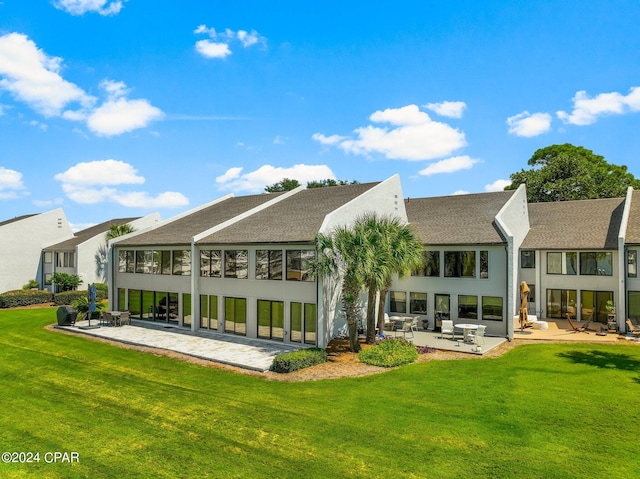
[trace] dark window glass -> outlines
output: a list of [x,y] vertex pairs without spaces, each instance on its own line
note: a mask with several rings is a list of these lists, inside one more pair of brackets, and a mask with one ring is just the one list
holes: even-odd
[[282,280],[282,250],[256,250],[256,279]]
[[478,297],[469,295],[458,295],[458,317],[462,319],[478,319]]
[[480,278],[485,279],[489,278],[488,277],[488,272],[489,268],[488,264],[489,258],[488,251],[480,251]]
[[201,253],[201,260],[200,275],[203,277],[221,277],[221,269],[222,265],[221,252],[220,250],[202,250]]
[[501,321],[503,318],[503,297],[483,296],[482,299],[482,319],[485,320]]
[[445,251],[445,277],[456,277],[475,278],[476,251]]
[[566,273],[564,274],[571,275],[577,275],[577,265],[578,261],[576,252],[568,252],[564,254],[566,255],[565,261]]
[[525,250],[521,251],[521,268],[535,268],[535,251],[531,250]]
[[580,275],[593,275],[612,276],[612,253],[608,252],[580,252]]
[[407,313],[406,300],[406,292],[390,291],[390,312],[395,313]]
[[287,280],[298,281],[313,281],[313,278],[309,272],[311,262],[315,259],[315,250],[287,250],[286,255],[286,260]]
[[247,279],[248,275],[248,250],[225,250],[224,255],[224,277],[228,278]]
[[410,314],[427,314],[427,293],[411,292],[410,295]]
[[629,278],[637,278],[637,250],[628,250],[627,253],[627,274]]
[[191,274],[191,254],[190,250],[174,250],[173,253],[173,266],[172,275],[185,275],[187,276]]

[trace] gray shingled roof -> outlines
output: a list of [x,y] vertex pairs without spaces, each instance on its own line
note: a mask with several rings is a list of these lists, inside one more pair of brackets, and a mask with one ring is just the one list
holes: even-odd
[[265,243],[313,242],[326,216],[326,215],[367,191],[379,183],[360,184],[308,189],[298,193],[262,211],[209,236],[198,242],[200,244]]
[[640,244],[640,191],[636,191],[634,190],[632,194],[632,198],[626,234],[625,243]]
[[505,191],[500,192],[411,199],[404,200],[409,221],[424,244],[429,245],[484,244],[501,244],[505,241],[494,222],[496,215],[514,193],[514,191]]
[[37,215],[35,214],[26,214],[28,215],[24,215],[16,217],[0,222],[0,226],[2,226],[19,221],[35,216]]
[[46,251],[73,251],[77,245],[82,243],[87,240],[101,234],[105,234],[110,229],[111,225],[115,225],[126,224],[139,218],[137,217],[130,218],[113,219],[85,229],[75,233],[74,237],[43,249]]
[[530,230],[521,247],[525,249],[617,249],[617,242],[624,205],[625,198],[613,198],[611,199],[598,199],[571,201],[536,203],[529,203],[529,212]]
[[193,213],[147,232],[119,242],[117,246],[171,245],[186,245],[191,243],[192,237],[245,212],[277,197],[282,193],[272,193],[255,195],[235,197],[230,198]]

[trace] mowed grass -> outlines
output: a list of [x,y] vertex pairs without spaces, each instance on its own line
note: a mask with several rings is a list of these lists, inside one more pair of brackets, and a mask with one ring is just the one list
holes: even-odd
[[522,346],[497,359],[438,361],[409,365],[377,375],[360,378],[301,383],[282,383],[195,365],[43,329],[55,320],[55,309],[0,310],[0,451],[49,452],[78,452],[79,463],[0,464],[0,477],[181,478],[227,477],[328,478],[469,477],[480,478],[640,478],[638,442],[640,435],[640,347],[634,345],[563,344]]

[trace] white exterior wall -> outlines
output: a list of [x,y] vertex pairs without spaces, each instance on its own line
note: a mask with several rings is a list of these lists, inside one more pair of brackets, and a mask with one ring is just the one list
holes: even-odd
[[496,222],[507,242],[507,248],[506,252],[507,258],[506,270],[507,278],[506,286],[507,304],[507,322],[505,332],[508,338],[513,338],[514,328],[514,317],[519,308],[519,280],[518,276],[520,247],[530,229],[527,199],[526,186],[522,183],[496,216]]
[[[406,311],[410,315],[409,302],[411,292],[427,293],[427,315],[418,315],[422,318],[429,319],[429,326],[432,330],[435,325],[435,294],[450,295],[450,319],[457,323],[461,322],[476,324],[482,324],[487,326],[486,335],[505,336],[508,320],[508,314],[506,292],[507,275],[506,270],[507,261],[504,245],[490,246],[469,246],[449,245],[428,247],[429,251],[440,251],[440,277],[409,276],[404,278],[396,278],[393,282],[390,291],[397,291],[406,292],[407,300]],[[454,278],[444,277],[444,251],[476,251],[476,278]],[[482,296],[494,296],[503,298],[503,321],[482,320]],[[478,297],[478,320],[458,319],[458,295],[470,295]],[[488,278],[480,278],[480,251],[488,251],[489,256],[488,267]],[[389,299],[387,299],[387,310],[389,305]]]
[[19,289],[31,279],[36,279],[42,289],[44,278],[39,274],[42,258],[42,249],[52,244],[66,240],[73,237],[73,232],[62,208],[54,210],[0,226],[0,292]]

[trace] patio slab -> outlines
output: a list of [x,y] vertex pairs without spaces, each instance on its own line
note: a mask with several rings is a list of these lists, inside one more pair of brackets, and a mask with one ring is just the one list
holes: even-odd
[[[280,344],[270,341],[254,339],[207,331],[194,332],[164,323],[150,323],[143,321],[133,320],[131,325],[126,325],[118,327],[102,326],[98,328],[84,329],[87,322],[79,322],[74,326],[55,326],[57,328],[81,334],[98,337],[133,345],[169,350],[207,360],[251,370],[263,372],[268,371],[276,355],[301,349],[301,346]],[[93,320],[91,324],[96,325],[97,321]]]
[[[498,337],[485,336],[485,343],[480,352],[476,350],[476,345],[446,338],[442,338],[441,333],[439,332],[419,330],[414,333],[414,339],[409,333],[406,338],[418,346],[428,346],[436,349],[480,355],[485,354],[508,340],[506,338]],[[385,331],[385,335],[393,337],[395,332],[389,331]],[[404,337],[400,333],[396,337]]]

